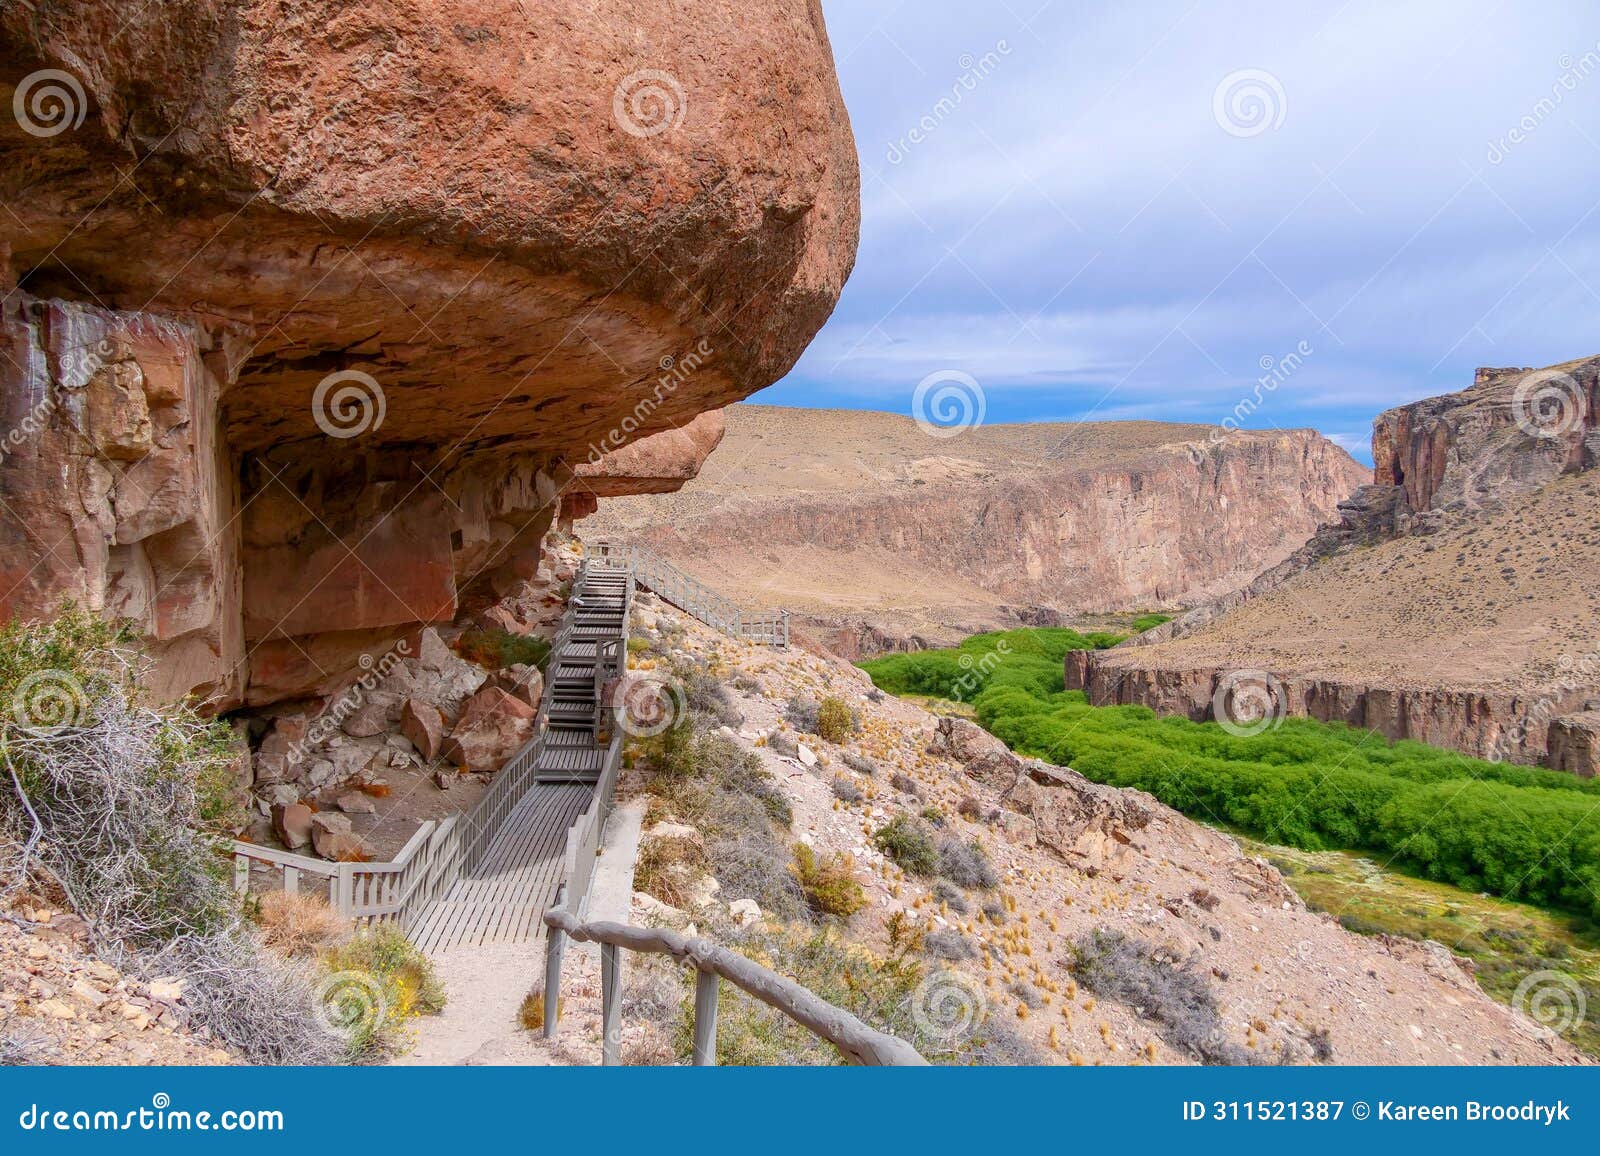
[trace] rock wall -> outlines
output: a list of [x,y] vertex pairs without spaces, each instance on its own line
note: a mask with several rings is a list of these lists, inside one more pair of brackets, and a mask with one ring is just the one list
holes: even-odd
[[[830,312],[853,262],[859,224],[857,163],[817,0],[547,0],[534,13],[514,0],[352,5],[323,0],[65,0],[0,8],[0,103],[27,113],[0,119],[0,199],[8,213],[0,264],[8,361],[0,367],[7,456],[0,470],[0,541],[6,545],[0,613],[39,616],[66,596],[133,619],[154,645],[162,694],[197,693],[218,709],[316,692],[360,654],[457,614],[465,598],[531,571],[576,467],[683,426],[691,463],[712,431],[693,419],[765,386],[786,372]],[[685,477],[683,460],[639,483],[668,488]]]
[[[1595,774],[1594,733],[1574,727],[1564,716],[1593,700],[1594,690],[1576,687],[1559,693],[1498,694],[1446,688],[1414,689],[1271,671],[1274,700],[1286,715],[1347,724],[1376,732],[1389,740],[1411,739],[1485,759],[1541,764],[1589,776]],[[1101,660],[1095,652],[1076,652],[1066,657],[1066,689],[1083,691],[1093,706],[1142,705],[1164,715],[1181,715],[1197,722],[1216,719],[1220,694],[1231,672],[1213,667],[1200,669],[1115,665]]]
[[[1108,651],[1068,655],[1064,674],[1068,689],[1083,690],[1095,705],[1136,704],[1202,721],[1215,716],[1217,691],[1230,671],[1261,666],[1272,679],[1281,708],[1289,714],[1369,728],[1390,739],[1411,738],[1480,757],[1546,765],[1584,775],[1595,774],[1594,714],[1585,712],[1600,695],[1591,657],[1584,657],[1545,680],[1504,692],[1450,686],[1451,671],[1438,670],[1432,687],[1271,667],[1241,649],[1231,667],[1195,666],[1162,645],[1177,640],[1204,640],[1212,624],[1232,624],[1231,614],[1264,595],[1283,589],[1328,559],[1380,543],[1417,538],[1517,513],[1520,501],[1600,462],[1600,357],[1542,369],[1479,369],[1471,389],[1385,411],[1374,422],[1375,482],[1339,505],[1340,520],[1320,528],[1303,547],[1244,587]],[[1350,624],[1349,643],[1360,649],[1362,624]],[[1322,661],[1335,670],[1345,659],[1330,653]],[[1508,538],[1501,558],[1523,552]],[[1578,507],[1563,513],[1582,522]]]
[[1190,603],[1230,590],[1285,553],[1285,545],[1310,533],[1368,474],[1343,451],[1309,430],[1266,434],[1240,433],[1204,453],[1178,442],[1112,464],[1078,469],[1067,461],[896,490],[797,497],[710,513],[686,525],[663,527],[647,535],[675,556],[764,551],[778,544],[834,550],[880,549],[901,556],[904,568],[924,574],[955,574],[1011,603],[1091,612]]

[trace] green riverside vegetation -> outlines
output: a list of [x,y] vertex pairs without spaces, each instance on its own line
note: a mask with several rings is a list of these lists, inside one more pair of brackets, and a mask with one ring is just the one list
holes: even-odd
[[1192,817],[1234,827],[1273,842],[1313,851],[1336,848],[1373,853],[1415,873],[1471,891],[1600,915],[1600,780],[1582,780],[1561,772],[1491,763],[1409,741],[1390,743],[1377,734],[1341,725],[1292,718],[1261,734],[1237,738],[1215,724],[1160,717],[1142,706],[1091,708],[1081,693],[1064,691],[1061,661],[1067,651],[1106,645],[1105,637],[1053,628],[977,635],[951,649],[890,656],[861,664],[881,690],[971,703],[979,723],[1020,753],[1071,767],[1095,781],[1144,790]]

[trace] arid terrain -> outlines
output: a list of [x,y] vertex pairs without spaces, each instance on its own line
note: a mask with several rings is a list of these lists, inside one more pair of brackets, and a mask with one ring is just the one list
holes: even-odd
[[676,564],[749,606],[786,607],[833,649],[848,656],[946,641],[993,626],[1052,623],[1084,613],[1191,605],[1240,587],[1303,541],[1370,474],[1340,449],[1311,431],[1242,432],[1208,445],[1208,427],[1142,422],[981,426],[944,439],[928,435],[912,419],[884,413],[739,405],[727,409],[727,435],[696,478],[675,494],[600,500],[598,513],[579,524],[586,539],[610,536],[653,543]]
[[[793,810],[792,837],[823,855],[848,854],[869,903],[850,923],[849,940],[886,954],[889,921],[898,914],[922,934],[941,933],[972,944],[974,957],[951,961],[920,994],[938,1023],[951,1025],[950,1044],[995,1024],[1042,1063],[1194,1063],[1167,1011],[1099,997],[1073,979],[1072,944],[1092,932],[1126,935],[1201,980],[1218,1003],[1210,1046],[1238,1048],[1236,1062],[1374,1064],[1576,1063],[1585,1059],[1563,1040],[1480,992],[1467,964],[1438,944],[1351,934],[1330,915],[1308,910],[1268,862],[1245,854],[1233,838],[1192,821],[1140,793],[1097,787],[1069,771],[1019,759],[969,723],[932,716],[913,704],[879,695],[836,657],[736,644],[648,599],[636,637],[670,639],[662,650],[708,663],[741,688],[732,699],[743,719],[735,741],[759,756]],[[871,834],[897,815],[927,814],[932,807],[953,839],[978,841],[995,863],[997,886],[963,891],[953,906],[949,884],[904,873],[876,848]],[[555,1049],[509,1026],[496,1061],[593,1063],[599,1052],[598,978],[589,973],[574,981],[561,1039]],[[672,971],[640,959],[630,974],[622,1045],[628,1063],[671,1062],[676,1012],[652,1019],[662,983],[674,983]],[[796,730],[784,717],[789,699],[841,694],[861,718],[861,731],[841,745]],[[634,923],[717,927],[743,895],[730,877],[703,908],[675,910],[647,892],[635,894]],[[664,821],[643,831],[645,848],[682,830]],[[779,753],[784,735],[806,748],[799,758]]]
[[[1600,386],[1600,359],[1586,359],[1541,370],[1480,370],[1473,388],[1388,411],[1377,419],[1373,441],[1378,480],[1343,508],[1341,521],[1324,529],[1296,555],[1240,592],[1116,649],[1069,663],[1069,685],[1085,687],[1095,703],[1135,702],[1197,718],[1208,717],[1218,679],[1233,671],[1263,671],[1282,685],[1284,710],[1369,727],[1390,738],[1415,738],[1481,756],[1550,765],[1593,776],[1600,753],[1600,589],[1600,482],[1595,395]],[[1555,382],[1543,423],[1529,409],[1530,383]]]

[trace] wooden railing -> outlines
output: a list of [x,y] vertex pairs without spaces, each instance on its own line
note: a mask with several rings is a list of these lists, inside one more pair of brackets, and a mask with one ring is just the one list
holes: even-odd
[[[327,880],[329,906],[346,918],[361,923],[394,920],[407,932],[429,904],[443,895],[456,880],[476,869],[502,824],[536,779],[536,766],[544,741],[544,723],[554,694],[553,678],[548,680],[530,739],[497,773],[484,793],[467,812],[438,821],[424,821],[393,860],[382,862],[334,862],[236,840],[231,841],[235,887],[241,894],[248,890],[252,862],[278,868],[282,890],[298,893],[304,877]],[[573,628],[577,608],[570,604],[550,654],[558,656]],[[573,593],[581,597],[586,588],[587,565],[574,580]],[[628,582],[621,653],[625,664],[626,610],[631,604],[633,583]],[[613,771],[610,787],[600,784],[608,808],[615,777]]]
[[[696,972],[692,1063],[698,1066],[715,1066],[718,1001],[722,979],[773,1008],[835,1047],[851,1063],[866,1065],[927,1065],[926,1059],[907,1041],[873,1029],[851,1013],[828,1002],[796,982],[727,949],[700,938],[690,938],[667,929],[643,928],[611,922],[584,922],[569,909],[557,907],[544,915],[551,943],[566,939],[601,944],[602,1064],[620,1064],[621,1014],[621,950],[667,955]],[[545,1003],[546,1037],[555,1035],[560,1001],[559,972],[553,984],[547,972]]]
[[678,607],[702,622],[736,639],[786,648],[790,642],[789,613],[785,610],[747,614],[732,600],[673,566],[650,548],[630,543],[598,542],[585,546],[589,559],[599,564],[629,571],[637,580],[664,600]]

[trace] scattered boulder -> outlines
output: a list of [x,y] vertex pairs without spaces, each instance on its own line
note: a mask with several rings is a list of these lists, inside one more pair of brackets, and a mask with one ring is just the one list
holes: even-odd
[[491,677],[489,685],[497,687],[537,709],[544,692],[544,677],[537,667],[526,664],[516,664],[500,671]]
[[271,816],[273,831],[288,850],[298,850],[308,845],[312,839],[312,825],[315,814],[311,808],[299,802],[273,806]]
[[459,720],[441,749],[444,756],[459,767],[471,771],[492,771],[497,769],[531,737],[536,711],[530,704],[512,696],[498,687],[485,687],[469,700]]
[[335,812],[318,812],[311,819],[311,839],[317,854],[329,860],[342,861],[352,856],[360,847],[360,840],[355,836],[349,816]]
[[341,812],[348,814],[376,814],[376,805],[372,797],[360,791],[351,790],[340,794],[335,800],[335,804]]
[[762,914],[760,907],[753,899],[741,898],[732,901],[729,905],[729,913],[734,924],[739,927],[747,927],[760,921]]
[[818,762],[818,757],[807,745],[803,743],[798,744],[797,756],[802,765],[809,768],[815,767]]
[[446,734],[446,723],[442,712],[433,704],[411,697],[402,706],[400,721],[401,734],[410,742],[426,762],[431,762],[438,757]]
[[418,645],[417,662],[423,670],[438,674],[442,674],[449,670],[452,663],[460,660],[433,627],[428,627],[421,632]]

